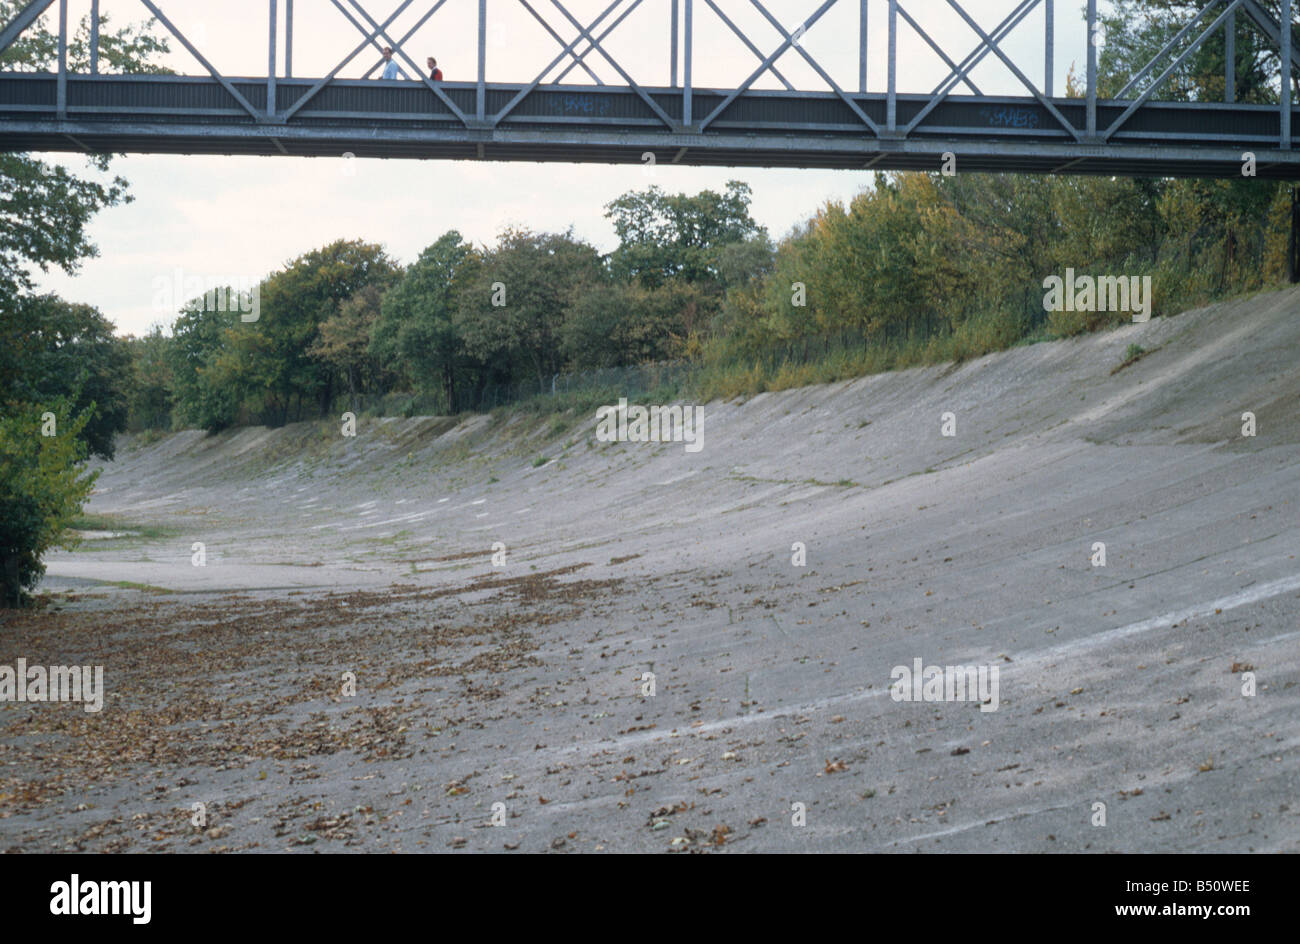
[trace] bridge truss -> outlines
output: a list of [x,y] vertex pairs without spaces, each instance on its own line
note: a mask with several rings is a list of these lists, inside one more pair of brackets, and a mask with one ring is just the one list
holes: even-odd
[[[1057,0],[1008,0],[1001,20],[982,24],[962,0],[943,0],[948,15],[968,31],[969,45],[958,49],[936,38],[914,14],[923,0],[810,0],[807,17],[783,23],[764,0],[612,0],[589,22],[572,14],[569,0],[435,0],[404,0],[380,20],[359,0],[328,0],[356,34],[355,48],[324,76],[294,76],[294,0],[265,0],[267,72],[255,77],[225,75],[165,12],[176,0],[138,1],[202,67],[205,75],[122,75],[100,71],[100,0],[91,0],[89,68],[69,69],[69,0],[33,0],[0,29],[0,55],[47,12],[57,19],[58,55],[54,72],[0,71],[0,150],[381,157],[400,158],[938,170],[949,153],[963,170],[1174,176],[1239,176],[1249,153],[1261,178],[1300,178],[1300,159],[1293,147],[1293,90],[1295,34],[1255,0],[1210,0],[1114,98],[1098,97],[1099,0],[1087,0],[1086,16],[1068,28],[1085,31],[1086,73],[1080,96],[1062,96],[1054,86],[1058,29]],[[489,81],[489,17],[525,11],[555,41],[555,58],[529,82]],[[433,82],[405,48],[419,28],[467,4],[474,27],[462,46],[477,49],[474,80]],[[634,12],[655,7],[668,29],[660,41],[669,61],[668,84],[646,84],[609,49],[611,33],[635,28]],[[1278,105],[1240,102],[1235,87],[1235,36],[1241,16],[1276,50]],[[753,68],[724,89],[696,85],[700,18],[714,17],[753,55]],[[1171,76],[1218,31],[1225,36],[1224,101],[1161,101]],[[858,29],[835,38],[858,65],[856,87],[845,88],[803,42],[836,7],[852,7]],[[948,76],[927,94],[899,91],[899,36],[909,30],[944,63]],[[388,81],[342,75],[360,57],[387,44],[408,79]],[[1012,95],[984,94],[972,73],[984,61],[998,61],[1024,92]],[[887,31],[884,88],[868,88],[868,50],[876,29]],[[1010,38],[1041,29],[1042,56],[1020,61],[1007,51]],[[790,61],[803,63],[823,85],[798,90],[781,68]],[[741,7],[772,27],[762,39],[736,22]],[[1280,0],[1281,22],[1292,24],[1292,0]],[[398,18],[418,15],[415,25],[398,31]],[[755,87],[764,79],[780,88]]]

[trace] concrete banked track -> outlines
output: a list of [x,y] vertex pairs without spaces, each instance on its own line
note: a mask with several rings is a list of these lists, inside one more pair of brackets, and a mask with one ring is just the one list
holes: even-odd
[[[558,433],[539,420],[361,420],[354,439],[325,424],[127,443],[104,472],[90,510],[165,529],[166,537],[93,541],[51,560],[46,588],[69,595],[63,610],[0,640],[0,661],[104,663],[109,701],[98,716],[52,705],[69,726],[23,721],[34,706],[3,706],[2,796],[21,780],[43,788],[0,801],[0,848],[461,849],[544,851],[1295,851],[1300,849],[1300,338],[1300,293],[1288,290],[1072,341],[1028,346],[968,363],[704,405],[704,446],[597,443],[588,415]],[[900,702],[889,697],[892,668],[923,664],[1000,667],[997,711],[964,702]],[[133,732],[110,765],[80,766],[86,743],[107,754],[128,717]],[[213,829],[188,822],[193,802],[210,804]],[[183,592],[167,594],[89,582],[126,581]],[[1134,342],[1151,353],[1113,374]],[[340,678],[355,672],[357,696],[340,697]],[[192,542],[204,542],[207,566],[191,566]],[[1258,436],[1241,435],[1245,411],[1256,414]],[[806,544],[807,566],[792,565],[794,543]],[[957,435],[941,436],[941,414],[951,412]],[[493,543],[506,545],[506,566],[493,567]],[[1106,567],[1092,566],[1095,543],[1106,544]],[[504,803],[505,825],[492,827],[493,803]]]

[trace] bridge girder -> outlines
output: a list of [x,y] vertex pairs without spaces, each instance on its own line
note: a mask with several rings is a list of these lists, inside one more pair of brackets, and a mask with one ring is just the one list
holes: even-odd
[[[590,23],[575,17],[562,0],[549,0],[563,20],[552,23],[528,0],[512,0],[545,29],[560,51],[529,83],[487,81],[487,0],[439,0],[418,6],[419,20],[399,35],[395,25],[415,1],[405,0],[380,21],[358,0],[329,0],[361,38],[353,50],[322,78],[293,78],[293,0],[268,0],[268,64],[266,76],[234,77],[223,74],[167,16],[159,0],[139,1],[207,72],[206,77],[105,75],[93,50],[89,73],[68,70],[67,0],[35,0],[0,30],[0,53],[57,2],[59,17],[59,63],[55,73],[0,73],[0,150],[87,150],[108,152],[322,154],[371,154],[378,156],[621,162],[672,155],[673,163],[939,169],[936,158],[952,152],[965,169],[1025,169],[1061,173],[1238,174],[1251,153],[1262,176],[1300,177],[1293,156],[1291,82],[1279,82],[1279,105],[1162,103],[1156,93],[1202,44],[1219,30],[1233,38],[1238,13],[1278,48],[1279,75],[1300,75],[1292,55],[1294,28],[1284,30],[1256,0],[1210,0],[1112,102],[1099,99],[1097,74],[1098,0],[1086,0],[1087,74],[1083,98],[1053,96],[1057,0],[1018,0],[991,30],[956,0],[945,3],[976,40],[961,58],[937,42],[901,0],[873,0],[887,9],[886,88],[868,91],[869,0],[858,0],[858,89],[846,90],[800,41],[834,7],[854,6],[854,0],[822,0],[800,23],[786,25],[759,0],[747,1],[780,39],[769,53],[713,0],[670,0],[670,28],[671,85],[640,82],[609,50],[606,40],[647,0],[611,0]],[[477,80],[471,83],[433,82],[404,50],[411,37],[449,4],[477,6]],[[699,88],[694,81],[696,19],[707,12],[718,18],[758,61],[757,67],[732,89]],[[940,58],[949,74],[927,97],[904,93],[898,83],[898,37],[908,28]],[[420,81],[352,81],[339,76],[355,58],[381,42],[393,47],[395,60],[419,74]],[[1007,54],[1005,41],[1039,10],[1044,22],[1043,80],[1030,79],[1031,65]],[[1027,96],[981,95],[971,72],[991,56],[1028,92]],[[826,91],[798,91],[777,65],[787,55],[799,59],[825,83]],[[622,83],[606,85],[591,60],[597,55]],[[1224,90],[1234,99],[1230,40]],[[562,81],[579,68],[595,86]],[[785,92],[755,88],[769,74]],[[99,4],[92,3],[92,36],[98,36]],[[1291,0],[1282,0],[1284,18],[1291,24]]]

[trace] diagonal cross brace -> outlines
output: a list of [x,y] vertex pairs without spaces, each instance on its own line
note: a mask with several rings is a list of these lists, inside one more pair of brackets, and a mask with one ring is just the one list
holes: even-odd
[[[405,45],[448,0],[438,0],[398,41],[398,48]],[[365,72],[362,78],[367,79],[378,69],[382,66],[384,60],[380,59],[380,61]]]
[[[590,33],[591,27],[583,27],[575,17],[571,15],[559,0],[551,0],[552,4],[559,10],[590,44],[592,48],[600,53],[646,104],[670,129],[676,124],[673,120],[658,104],[621,66],[604,48],[598,39]],[[642,0],[634,0],[632,7],[638,6]]]
[[162,12],[151,0],[140,0],[168,31],[172,33],[240,105],[257,121],[262,122],[266,121],[266,116],[252,105],[234,86],[231,82],[210,63],[189,40]]
[[1131,77],[1121,90],[1113,97],[1121,100],[1149,73],[1153,70],[1160,59],[1177,46],[1211,9],[1220,4],[1224,0],[1211,0],[1180,29],[1177,34],[1164,45],[1147,63],[1138,73]]
[[319,80],[285,112],[282,117],[285,122],[294,115],[324,88],[333,81],[335,77],[381,33],[409,7],[413,0],[403,0],[399,7],[387,18],[381,26],[368,36],[326,76]]
[[[1020,4],[1007,15],[990,35],[996,40],[1001,41],[1024,20],[1027,15],[1035,9],[1040,0],[1021,0]],[[980,43],[961,61],[967,73],[986,58],[990,51],[986,44]],[[957,72],[952,72],[933,90],[932,95],[945,88],[949,91],[956,86]]]
[[[901,136],[906,137],[942,102],[959,83],[960,79],[983,60],[990,51],[987,43],[981,43],[964,58],[960,66],[949,74],[935,89],[930,100],[903,130]],[[1040,0],[1022,0],[1019,6],[1011,11],[995,29],[991,34],[992,38],[999,41],[1007,36],[1037,5]]]
[[[785,38],[777,49],[763,60],[759,67],[751,74],[739,88],[729,93],[719,105],[704,119],[700,122],[696,130],[702,131],[730,106],[739,96],[749,89],[761,75],[795,43],[792,36],[785,34]],[[838,0],[827,0],[801,25],[805,32],[820,19]]]
[[[350,11],[342,4],[341,0],[330,0],[333,4],[355,29],[364,36],[369,36],[366,27],[354,17]],[[382,54],[383,49],[376,38],[371,38],[371,45]],[[403,78],[409,78],[406,74],[404,69],[399,67],[399,72]],[[374,25],[372,21],[371,25],[372,29]],[[388,38],[385,33],[385,39],[388,40]]]
[[[462,123],[468,126],[468,118],[455,104],[440,86],[429,77],[425,75],[423,71],[409,56],[399,44],[393,47],[396,54],[401,56],[415,71],[421,78],[424,84],[433,91]],[[393,42],[386,32],[387,24],[380,27],[357,0],[350,0],[351,4],[378,34],[384,36],[387,42]],[[333,0],[337,4],[339,0]]]
[[1139,98],[1130,103],[1123,113],[1100,135],[1103,140],[1107,140],[1138,110],[1190,55],[1196,51],[1204,41],[1216,31],[1242,4],[1244,0],[1231,0],[1224,11],[1204,30],[1178,58],[1174,60],[1159,77],[1155,79]]
[[[777,19],[765,8],[759,0],[750,1],[778,32],[786,39],[790,41],[794,49],[798,51],[810,65],[852,111],[879,137],[880,127],[865,113],[854,99],[848,95],[807,51],[797,41],[795,36],[787,32]],[[807,32],[808,26],[803,26],[803,32]]]
[[[899,3],[897,7],[897,12],[917,33],[944,62],[953,73],[959,72],[959,67],[951,59],[942,47],[934,41],[928,33]],[[966,73],[961,73],[961,80],[969,87],[973,94],[978,95],[983,94]]]
[[[1274,18],[1254,0],[1245,0],[1241,8],[1274,46],[1280,49],[1282,37],[1279,22]],[[1293,45],[1300,46],[1300,38],[1293,25]],[[1300,62],[1295,62],[1293,66],[1293,74],[1300,75]]]
[[[543,16],[537,12],[527,0],[518,0],[521,4],[538,22],[559,45],[564,46],[564,40]],[[581,66],[586,73],[599,85],[605,84],[584,60],[586,52],[580,55],[575,52],[571,53],[574,59],[573,66]]]
[[[733,23],[713,0],[703,0],[714,12],[736,35],[761,62],[764,58],[761,51],[744,33],[740,28]],[[789,91],[795,91],[795,88],[776,67],[774,62],[770,68],[772,73],[785,87]]]
[[1072,125],[1057,108],[1015,64],[1001,49],[997,42],[980,28],[976,22],[961,8],[957,0],[948,0],[949,5],[954,9],[989,48],[1025,86],[1043,107],[1047,109],[1060,124],[1074,136],[1076,140],[1082,143],[1084,135]]
[[[608,26],[603,30],[597,38],[602,41],[619,26],[640,4],[640,0],[636,0]],[[578,64],[585,64],[585,57],[595,48],[589,45],[584,51],[575,56],[575,62],[570,64],[553,79],[553,84],[561,82]],[[563,43],[562,39],[557,38],[557,42]]]
[[31,26],[53,2],[53,0],[32,0],[0,31],[0,53],[5,52],[27,28]]
[[[546,66],[537,75],[528,85],[523,88],[495,115],[488,122],[493,126],[499,124],[520,102],[535,90],[545,76],[561,61],[572,54],[572,50],[583,40],[580,36],[569,43],[565,45],[561,52]],[[593,29],[606,19],[612,12],[620,6],[623,0],[613,0],[610,4],[590,25],[589,29]]]

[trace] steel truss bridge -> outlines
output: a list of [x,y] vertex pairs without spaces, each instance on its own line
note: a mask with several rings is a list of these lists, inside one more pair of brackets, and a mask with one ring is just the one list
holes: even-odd
[[[970,46],[945,49],[913,14],[923,1],[931,12],[941,0],[809,0],[804,20],[782,23],[761,0],[612,0],[596,18],[584,23],[558,0],[491,0],[493,16],[526,11],[555,41],[555,58],[529,83],[489,81],[489,0],[404,0],[381,21],[358,0],[328,0],[357,33],[355,48],[325,76],[294,76],[294,0],[267,0],[264,20],[269,58],[265,76],[224,75],[162,9],[176,0],[139,2],[202,67],[206,75],[121,75],[100,71],[100,0],[91,0],[89,68],[69,70],[69,0],[35,0],[0,28],[0,55],[45,13],[57,18],[58,58],[55,72],[0,72],[0,151],[281,155],[616,163],[658,164],[938,170],[950,152],[961,169],[1144,176],[1240,176],[1247,151],[1255,155],[1258,177],[1300,179],[1300,157],[1293,148],[1293,88],[1295,35],[1254,0],[1210,0],[1113,100],[1098,98],[1098,0],[1087,0],[1086,15],[1068,27],[1086,49],[1086,85],[1080,97],[1063,97],[1053,86],[1058,37],[1056,0],[1008,0],[1001,21],[980,23],[961,0],[945,0],[944,14],[967,29]],[[475,80],[432,82],[404,47],[418,30],[450,6],[467,15],[470,35],[441,37],[441,45],[478,50]],[[609,51],[605,40],[639,8],[657,8],[667,35],[649,38],[669,59],[669,84],[644,85]],[[1242,104],[1235,90],[1235,38],[1241,17],[1275,50],[1280,105]],[[717,17],[754,57],[752,71],[737,76],[731,88],[698,87],[693,78],[699,58],[710,54],[695,43],[701,17]],[[1224,101],[1174,102],[1159,99],[1171,76],[1218,30],[1225,35]],[[857,88],[845,89],[800,41],[836,6],[852,8],[858,29],[834,37],[839,51],[858,62]],[[944,63],[949,75],[927,95],[899,91],[899,36],[909,29]],[[419,80],[391,80],[340,78],[352,61],[386,45]],[[1000,62],[1024,94],[985,95],[971,72],[989,57]],[[876,29],[887,31],[885,87],[868,89],[868,47]],[[780,69],[785,61],[804,62],[825,86],[798,90]],[[1003,47],[1031,30],[1043,56],[1019,62]],[[771,25],[765,47],[734,21],[742,9]],[[417,25],[399,33],[395,21],[419,13]],[[1281,21],[1292,25],[1292,0],[1281,0]],[[755,88],[761,78],[782,88]]]

